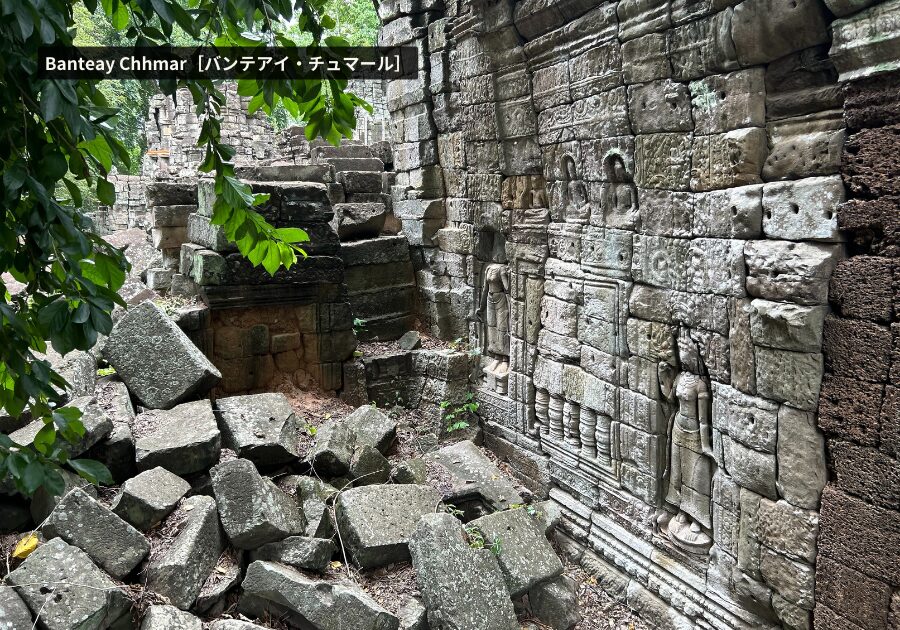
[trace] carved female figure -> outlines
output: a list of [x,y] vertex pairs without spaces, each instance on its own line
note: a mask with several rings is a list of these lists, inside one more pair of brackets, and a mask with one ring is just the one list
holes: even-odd
[[489,382],[496,378],[495,390],[499,393],[506,393],[506,386],[509,367],[510,339],[509,333],[510,305],[508,296],[510,284],[508,267],[504,264],[490,263],[484,269],[480,306],[476,313],[476,318],[484,324],[484,352],[491,359],[484,370]]
[[701,554],[707,552],[713,541],[708,532],[712,528],[710,500],[714,461],[711,443],[710,397],[709,386],[701,375],[702,366],[696,346],[685,330],[681,330],[678,342],[681,367],[670,342],[668,355],[663,354],[657,368],[662,397],[675,406],[669,422],[668,459],[666,473],[668,480],[664,502],[677,510],[674,516],[667,512],[662,513],[657,520],[660,531],[664,531],[675,545],[689,552]]

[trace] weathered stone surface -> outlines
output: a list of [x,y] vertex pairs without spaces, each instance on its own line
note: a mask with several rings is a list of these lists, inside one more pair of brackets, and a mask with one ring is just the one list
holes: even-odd
[[264,627],[245,621],[233,619],[219,619],[212,622],[210,626],[210,630],[265,630]]
[[208,468],[218,460],[221,447],[221,437],[209,400],[200,400],[179,405],[170,410],[147,410],[136,417],[136,427],[146,426],[152,429],[146,436],[138,438],[135,444],[137,467],[141,470],[161,467],[181,476],[202,471]]
[[541,583],[531,588],[528,594],[532,614],[544,624],[555,630],[569,630],[583,619],[578,609],[578,600],[576,592],[577,585],[573,579],[564,575],[553,580]]
[[768,237],[776,239],[834,241],[839,239],[837,220],[838,208],[846,199],[844,186],[839,176],[813,177],[791,182],[781,182],[768,184],[764,187],[763,202],[764,215],[763,222],[763,230]]
[[774,241],[748,241],[744,251],[748,269],[747,292],[754,296],[776,301],[790,301],[807,305],[825,304],[827,299],[828,282],[841,252],[837,246],[772,240]]
[[427,477],[427,468],[423,459],[418,458],[415,458],[398,463],[391,471],[391,482],[398,484],[422,484],[426,483]]
[[339,495],[336,505],[336,516],[342,539],[356,564],[364,568],[373,568],[409,559],[409,539],[421,516],[435,512],[440,506],[441,498],[435,490],[428,486],[404,484],[360,487],[344,491]]
[[218,560],[224,545],[215,501],[209,496],[195,496],[184,500],[172,518],[184,519],[176,537],[162,553],[155,552],[146,570],[148,588],[168,598],[172,604],[183,610],[190,608],[200,592],[204,582]]
[[291,536],[280,541],[263,545],[251,553],[250,561],[262,560],[277,562],[299,568],[323,573],[336,550],[334,543],[330,540],[300,536]]
[[818,514],[814,511],[797,508],[783,500],[775,502],[764,499],[760,502],[758,518],[759,541],[770,549],[799,561],[814,564],[816,555],[816,539],[818,532]]
[[369,445],[365,444],[356,448],[351,459],[349,476],[355,486],[359,486],[385,483],[390,476],[391,468],[389,462],[377,449]]
[[[62,439],[60,446],[72,459],[77,457],[99,442],[111,432],[113,427],[112,422],[92,398],[82,397],[65,406],[77,408],[82,411],[81,421],[85,429],[84,435],[72,444]],[[35,420],[19,430],[13,432],[8,436],[16,443],[26,446],[32,444],[35,437],[44,426],[43,420]]]
[[768,62],[798,50],[829,41],[824,8],[821,3],[810,0],[801,0],[795,3],[784,4],[775,0],[745,0],[735,7],[732,25],[732,34],[738,58],[742,65],[749,66]]
[[758,393],[763,396],[805,410],[813,411],[817,408],[824,367],[823,356],[819,353],[804,353],[757,347],[756,352],[757,369],[756,378]]
[[398,630],[399,620],[381,607],[356,585],[312,580],[294,569],[272,562],[256,561],[249,566],[242,585],[243,593],[239,608],[255,616],[267,610],[283,613],[296,628],[307,624],[320,630]]
[[13,588],[6,585],[0,586],[0,627],[4,630],[14,630],[18,628],[30,628],[32,625],[32,616],[26,604]]
[[541,530],[525,509],[514,509],[495,513],[473,520],[467,525],[477,529],[483,534],[486,547],[497,544],[501,550],[498,556],[498,560],[510,593],[514,597],[524,594],[538,584],[559,576],[563,570],[562,564]]
[[821,493],[827,480],[824,438],[817,428],[814,414],[782,405],[778,413],[778,442],[777,446],[778,464],[777,486],[779,494],[792,504],[801,508],[813,510],[818,509]]
[[502,573],[492,552],[486,549],[471,549],[464,540],[462,526],[451,514],[436,514],[425,515],[418,523],[410,540],[410,552],[418,583],[428,614],[430,626],[437,628],[443,626],[460,630],[515,630],[518,626]]
[[128,311],[115,326],[103,348],[103,356],[115,369],[134,396],[146,406],[153,408],[170,408],[191,396],[204,393],[218,382],[222,375],[160,308],[151,302],[144,302]]
[[315,443],[307,455],[307,460],[312,466],[316,473],[327,478],[340,476],[349,472],[350,464],[354,442],[353,435],[345,424],[336,420],[330,420],[318,427]]
[[354,445],[369,445],[374,447],[382,453],[386,453],[394,439],[396,432],[397,423],[375,407],[368,404],[357,409],[342,421],[352,435]]
[[357,240],[377,237],[383,229],[387,215],[387,211],[383,203],[341,203],[334,206],[335,218],[338,223],[337,231],[340,240]]
[[123,484],[110,509],[116,514],[138,529],[144,531],[148,530],[161,522],[171,512],[190,489],[190,485],[184,480],[161,467],[157,467],[142,473],[128,480]]
[[427,611],[419,600],[413,597],[408,597],[406,603],[401,606],[397,613],[400,623],[399,630],[428,630]]
[[289,536],[304,533],[306,525],[305,519],[294,500],[279,489],[268,479],[260,476],[252,462],[241,458],[216,465],[210,472],[221,522],[232,545],[240,549],[252,549],[266,543],[279,541]]
[[116,578],[121,579],[131,572],[150,550],[149,543],[140,532],[79,489],[75,488],[58,503],[42,528],[42,533],[48,538],[58,537],[86,552],[96,564]]
[[87,554],[57,538],[41,545],[16,569],[7,576],[8,583],[14,587],[33,613],[40,611],[41,626],[49,630],[70,630],[74,628],[106,628],[128,613],[131,603],[124,592],[104,573],[93,564]]
[[301,430],[300,422],[295,415],[285,395],[277,393],[265,393],[252,395],[221,398],[216,401],[216,412],[223,434],[224,443],[241,457],[249,460],[260,466],[274,466],[295,460],[298,453],[297,448]]
[[152,605],[147,609],[141,625],[141,630],[171,630],[177,628],[180,630],[202,630],[202,623],[200,619],[171,605]]
[[753,342],[758,345],[800,352],[818,352],[822,346],[822,335],[825,318],[829,309],[825,306],[806,307],[794,304],[755,299],[751,303],[750,323]]
[[[896,0],[891,0],[871,7],[864,11],[845,19],[835,20],[832,24],[833,39],[830,55],[842,81],[851,81],[895,70],[900,66],[900,40],[896,27],[896,21],[900,5]],[[851,8],[862,8],[861,3],[854,0],[835,0],[828,3],[838,5],[838,9]]]
[[814,591],[815,573],[812,566],[796,561],[774,552],[764,547],[761,552],[760,559],[760,570],[764,579],[769,584],[788,601],[802,608],[809,610],[814,606]]
[[470,441],[466,440],[425,455],[425,462],[443,467],[450,474],[452,486],[443,498],[450,503],[455,503],[458,499],[479,497],[492,509],[506,509],[515,503],[521,503],[521,498],[518,492],[493,463]]
[[46,519],[61,499],[61,497],[66,495],[74,488],[79,488],[91,497],[96,499],[98,495],[96,487],[86,480],[64,469],[60,470],[64,483],[64,490],[60,496],[55,496],[51,495],[43,488],[39,488],[32,497],[30,508],[32,519],[35,523],[41,523]]
[[305,531],[305,536],[321,538],[331,538],[334,534],[334,528],[328,503],[332,501],[338,490],[320,480],[304,476],[300,476],[296,483],[296,492],[307,523]]

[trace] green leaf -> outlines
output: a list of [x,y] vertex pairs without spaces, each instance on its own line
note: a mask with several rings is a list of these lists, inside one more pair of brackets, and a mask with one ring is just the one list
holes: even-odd
[[32,460],[25,468],[21,476],[21,481],[27,495],[31,495],[43,484],[45,477],[45,467],[39,460]]
[[112,484],[113,480],[111,474],[105,465],[97,461],[88,459],[73,459],[67,463],[83,478],[94,484]]
[[41,453],[45,455],[49,452],[56,439],[56,428],[52,422],[47,422],[36,435],[33,441],[34,447]]
[[97,188],[96,188],[98,199],[104,204],[110,206],[114,205],[116,197],[114,185],[105,179],[101,178],[98,178],[97,183]]
[[106,139],[103,136],[99,135],[89,141],[83,141],[78,145],[86,154],[95,158],[107,172],[111,169],[112,163],[113,151]]
[[274,231],[276,236],[287,243],[309,242],[309,237],[307,232],[299,228],[286,227],[288,228],[278,228]]

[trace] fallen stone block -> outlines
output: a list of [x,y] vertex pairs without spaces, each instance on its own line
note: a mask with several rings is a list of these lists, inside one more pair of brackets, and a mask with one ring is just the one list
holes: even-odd
[[338,225],[337,230],[340,240],[356,240],[377,237],[383,229],[387,216],[387,211],[383,203],[340,203],[333,206]]
[[153,605],[148,608],[141,625],[140,630],[202,630],[202,623],[200,619],[173,606],[167,605]]
[[193,604],[190,609],[192,613],[206,617],[216,617],[224,611],[227,603],[226,598],[230,591],[238,586],[242,578],[243,552],[229,548],[222,553],[204,582]]
[[193,343],[157,305],[151,302],[144,302],[129,310],[116,324],[103,349],[103,357],[114,367],[133,395],[145,406],[157,409],[168,409],[192,396],[203,395],[221,379],[221,374]]
[[337,477],[345,474],[349,471],[354,443],[353,437],[346,425],[335,420],[329,420],[318,428],[315,443],[307,455],[307,460],[317,475],[325,477]]
[[515,630],[519,628],[503,575],[493,553],[486,549],[472,549],[465,540],[461,523],[450,514],[435,513],[422,516],[409,540],[409,548],[431,627],[459,630]]
[[210,471],[212,483],[221,521],[231,543],[239,549],[253,549],[266,543],[275,542],[290,536],[304,533],[306,525],[304,517],[293,498],[283,492],[270,480],[262,477],[251,461],[236,459],[216,466]]
[[307,521],[305,536],[327,539],[333,538],[335,532],[330,509],[328,504],[338,492],[336,488],[317,479],[303,476],[296,481],[296,492],[300,502],[301,509]]
[[139,530],[146,531],[158,524],[173,510],[190,489],[190,485],[184,480],[161,467],[157,467],[139,474],[125,482],[111,505],[111,510]]
[[553,580],[539,584],[529,590],[529,601],[532,614],[545,625],[556,630],[568,630],[576,625],[582,619],[578,609],[578,602],[575,581],[570,577],[563,575]]
[[[81,421],[85,429],[84,435],[75,443],[70,443],[64,440],[60,440],[60,445],[70,458],[75,458],[84,453],[108,435],[112,431],[113,423],[91,397],[82,397],[73,401],[65,407],[75,407],[82,411]],[[43,419],[39,419],[12,433],[8,436],[18,444],[25,446],[32,444],[37,434],[45,425]]]
[[10,630],[31,628],[33,624],[31,613],[26,604],[12,587],[4,585],[0,585],[0,628],[6,630]]
[[519,493],[506,477],[476,445],[469,440],[465,440],[430,453],[425,456],[426,462],[444,469],[449,477],[449,487],[442,488],[444,501],[462,509],[463,504],[474,501],[483,503],[489,512],[508,509],[511,505],[523,502]]
[[319,630],[398,630],[400,620],[380,606],[364,591],[354,584],[335,583],[312,579],[292,568],[274,562],[256,561],[248,567],[246,576],[242,584],[243,593],[238,609],[251,616],[261,616],[267,611],[287,620],[290,625],[303,628],[310,627]]
[[413,597],[408,597],[407,601],[400,608],[398,612],[400,623],[399,630],[428,630],[427,612],[425,608],[419,600]]
[[375,448],[369,445],[362,445],[355,450],[351,461],[349,475],[355,486],[359,486],[386,483],[389,478],[391,470],[389,461]]
[[246,621],[231,619],[220,619],[213,622],[210,626],[210,630],[267,630],[266,628]]
[[336,502],[336,518],[343,542],[356,564],[363,568],[373,568],[409,559],[409,539],[422,515],[434,513],[440,503],[440,496],[432,487],[418,485],[376,485],[350,489],[341,493]]
[[42,532],[46,538],[60,538],[84,551],[98,565],[115,578],[122,579],[132,571],[149,552],[151,546],[140,532],[80,489],[74,488],[59,502],[42,527]]
[[223,550],[223,542],[215,500],[206,496],[195,496],[184,500],[179,508],[169,517],[174,524],[182,523],[176,537],[168,544],[154,550],[146,570],[147,588],[168,598],[172,604],[183,610],[189,609],[196,599],[205,581],[215,565]]
[[355,445],[369,445],[374,447],[384,454],[390,447],[396,435],[397,423],[381,411],[370,405],[365,405],[357,409],[345,418],[343,422],[352,435]]
[[95,500],[98,496],[96,487],[86,480],[77,475],[63,469],[60,472],[64,481],[64,489],[60,496],[50,495],[43,487],[38,489],[33,496],[30,507],[32,519],[36,524],[41,523],[47,518],[59,502],[63,496],[65,496],[74,488],[79,488]]
[[513,509],[488,515],[470,522],[467,527],[475,528],[482,533],[486,546],[500,549],[498,559],[511,595],[515,597],[524,594],[530,589],[540,583],[561,575],[563,571],[563,565],[537,523],[525,509]]
[[324,572],[336,549],[334,543],[330,540],[300,536],[292,536],[280,541],[263,545],[251,553],[251,561],[260,560],[277,562],[298,568],[320,572]]
[[286,397],[278,393],[266,393],[254,395],[238,396],[216,400],[216,414],[219,420],[225,444],[237,453],[239,457],[247,459],[259,466],[275,466],[292,461],[298,457],[297,449],[301,426]]
[[112,422],[113,426],[109,434],[88,451],[87,457],[100,461],[106,465],[115,481],[120,484],[135,475],[135,442],[132,430],[135,414],[126,385],[121,380],[107,380],[98,384],[96,390],[97,404]]
[[396,484],[422,484],[426,483],[427,477],[427,468],[424,461],[420,458],[414,458],[400,463],[392,469],[391,477],[391,481]]
[[137,431],[152,430],[149,434],[136,440],[136,462],[139,470],[148,470],[155,467],[162,467],[178,475],[185,475],[203,471],[218,461],[221,448],[221,437],[209,400],[200,400],[179,405],[170,410],[149,410],[137,415],[135,427]]
[[60,539],[56,538],[40,545],[18,568],[10,573],[6,578],[34,614],[40,613],[41,627],[47,630],[70,630],[74,628],[107,628],[130,611],[131,602],[123,591],[119,588],[108,575],[95,566],[86,553]]

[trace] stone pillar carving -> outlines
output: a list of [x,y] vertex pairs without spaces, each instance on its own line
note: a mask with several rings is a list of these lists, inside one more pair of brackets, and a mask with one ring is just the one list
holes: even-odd
[[582,408],[580,418],[580,434],[582,442],[581,447],[581,456],[586,458],[593,459],[597,458],[597,440],[596,442],[597,412],[587,408]]
[[568,400],[565,400],[563,415],[566,438],[566,442],[577,450],[581,448],[581,442],[579,428],[581,408],[578,404]]
[[564,439],[563,414],[564,401],[562,397],[551,394],[550,398],[548,411],[549,425],[549,430],[550,436],[556,439]]
[[535,394],[535,410],[536,422],[535,433],[539,432],[545,434],[549,433],[549,408],[550,396],[548,391],[544,389],[538,389]]
[[[667,435],[667,465],[664,475],[664,511],[657,519],[658,528],[677,546],[691,553],[706,554],[712,544],[711,489],[715,463],[712,449],[711,430],[710,388],[703,375],[704,371],[696,345],[683,328],[679,335],[677,354],[669,343],[670,351],[662,353],[658,368],[659,385],[663,399],[671,404]],[[660,343],[659,347],[664,348],[666,344]]]
[[508,265],[499,263],[490,263],[484,267],[481,303],[475,317],[483,324],[484,354],[488,361],[484,368],[484,372],[488,388],[500,394],[508,394],[508,385],[510,346],[510,281]]
[[612,463],[611,434],[611,426],[612,420],[608,415],[600,414],[596,418],[596,456],[600,464],[606,468],[610,468]]

